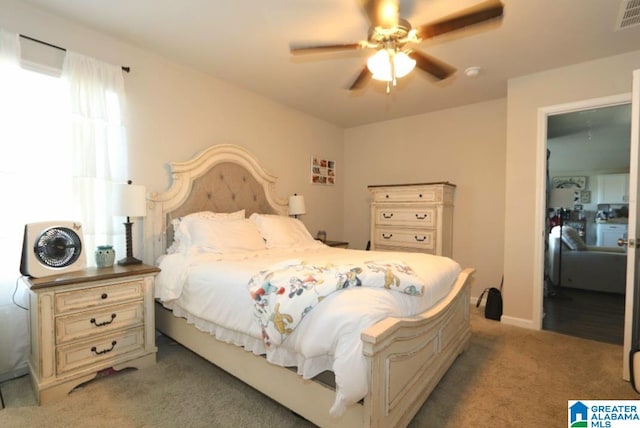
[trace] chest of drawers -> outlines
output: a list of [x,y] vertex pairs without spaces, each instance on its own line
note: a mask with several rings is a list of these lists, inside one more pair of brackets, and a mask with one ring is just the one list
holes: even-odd
[[27,278],[27,284],[30,289],[31,350],[29,367],[38,402],[42,404],[60,399],[78,385],[92,379],[103,369],[110,368],[117,370],[129,367],[141,368],[154,363],[156,354],[153,297],[153,282],[159,268],[144,265],[116,266],[107,268],[91,268],[62,275],[42,278]]
[[392,185],[386,186],[368,186],[371,194],[371,216],[370,239],[372,250],[416,251],[451,257],[452,253],[453,218],[453,198],[455,186],[449,183],[427,183],[423,184]]

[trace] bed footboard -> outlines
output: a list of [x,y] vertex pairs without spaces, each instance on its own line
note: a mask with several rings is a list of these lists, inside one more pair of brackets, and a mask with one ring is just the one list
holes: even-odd
[[427,311],[412,319],[388,318],[376,324],[363,332],[364,352],[370,361],[370,391],[365,403],[365,419],[369,421],[371,427],[387,427],[406,426],[412,419],[457,357],[461,353],[466,349],[471,334],[469,314],[470,296],[468,280],[473,273],[473,269],[466,269],[460,275],[449,298]]
[[[326,427],[400,427],[408,425],[448,369],[467,345],[470,335],[469,313],[470,297],[468,281],[474,269],[466,269],[459,276],[450,295],[430,310],[410,319],[388,318],[367,329],[362,335],[365,356],[370,360],[370,390],[363,404],[355,404],[349,407],[344,415],[338,419],[331,418],[328,412],[335,397],[335,392],[321,383],[303,379],[291,370],[268,363],[265,358],[254,355],[239,347],[218,341],[215,337],[196,329],[184,319],[175,316],[160,304],[156,303],[156,329],[163,333],[275,400],[319,426]],[[277,383],[271,381],[275,378],[279,379]]]

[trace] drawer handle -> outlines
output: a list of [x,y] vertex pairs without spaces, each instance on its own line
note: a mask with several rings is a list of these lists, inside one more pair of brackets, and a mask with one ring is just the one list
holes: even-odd
[[91,351],[97,355],[99,355],[107,353],[112,351],[115,347],[117,343],[118,342],[114,340],[111,344],[112,345],[111,348],[106,349],[99,351],[97,351],[97,349],[95,346],[91,348]]
[[102,295],[101,293],[101,299],[103,299],[103,300],[108,298],[108,294],[107,293],[103,293]]
[[116,317],[116,313],[112,313],[110,319],[106,321],[102,322],[96,322],[96,319],[94,318],[93,317],[90,321],[90,323],[95,325],[97,327],[108,325],[112,323]]
[[421,214],[415,214],[416,219],[423,220],[428,216],[427,214],[419,215]]
[[420,197],[418,198],[422,198],[423,196],[424,195],[420,193],[418,196]]
[[386,197],[384,198],[387,198],[388,200],[389,196],[388,194],[384,196]]
[[382,213],[382,215],[385,219],[389,219],[393,217],[393,213]]
[[426,240],[426,236],[422,236],[421,238],[417,236],[414,236],[414,239],[419,242],[422,242]]
[[392,234],[388,234],[388,235],[384,233],[382,233],[382,237],[385,239],[389,239],[393,236]]

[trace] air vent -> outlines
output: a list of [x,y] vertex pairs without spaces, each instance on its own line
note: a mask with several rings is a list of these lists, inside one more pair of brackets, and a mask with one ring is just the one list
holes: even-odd
[[623,1],[619,16],[617,29],[623,29],[631,27],[640,25],[640,0],[623,0]]

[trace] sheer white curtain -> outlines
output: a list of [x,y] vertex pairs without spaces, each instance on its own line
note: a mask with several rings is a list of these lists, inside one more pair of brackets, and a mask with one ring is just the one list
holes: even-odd
[[93,249],[98,245],[112,244],[121,249],[123,228],[121,223],[114,224],[111,208],[111,196],[112,182],[125,182],[128,167],[125,129],[122,118],[122,109],[125,104],[124,82],[121,67],[107,64],[73,52],[66,52],[62,76],[68,87],[70,96],[71,122],[70,126],[72,186],[77,217],[82,221],[86,248]]
[[[0,220],[0,381],[26,373],[29,349],[28,312],[13,304],[15,286],[21,247],[16,245],[23,232],[16,226],[15,213],[21,208],[15,197],[21,184],[14,181],[11,165],[14,160],[11,156],[13,144],[11,137],[19,129],[20,124],[15,122],[13,113],[22,106],[17,102],[11,102],[20,93],[16,84],[20,71],[20,54],[19,35],[0,30],[0,145],[2,152],[0,159],[0,196],[3,201]],[[22,289],[15,297],[20,304],[26,304]]]
[[[125,182],[128,169],[125,128],[121,118],[124,101],[124,84],[121,68],[70,52],[66,53],[61,78],[20,68],[20,36],[0,30],[0,195],[3,207],[0,211],[0,326],[0,380],[25,367],[28,351],[27,313],[13,303],[19,271],[24,224],[39,221],[74,220],[82,222],[85,239],[85,252],[89,264],[94,264],[93,251],[97,245],[113,244],[120,255],[124,256],[124,229],[121,217],[114,218],[111,209],[111,182]],[[15,299],[24,306],[24,287],[18,287]]]

